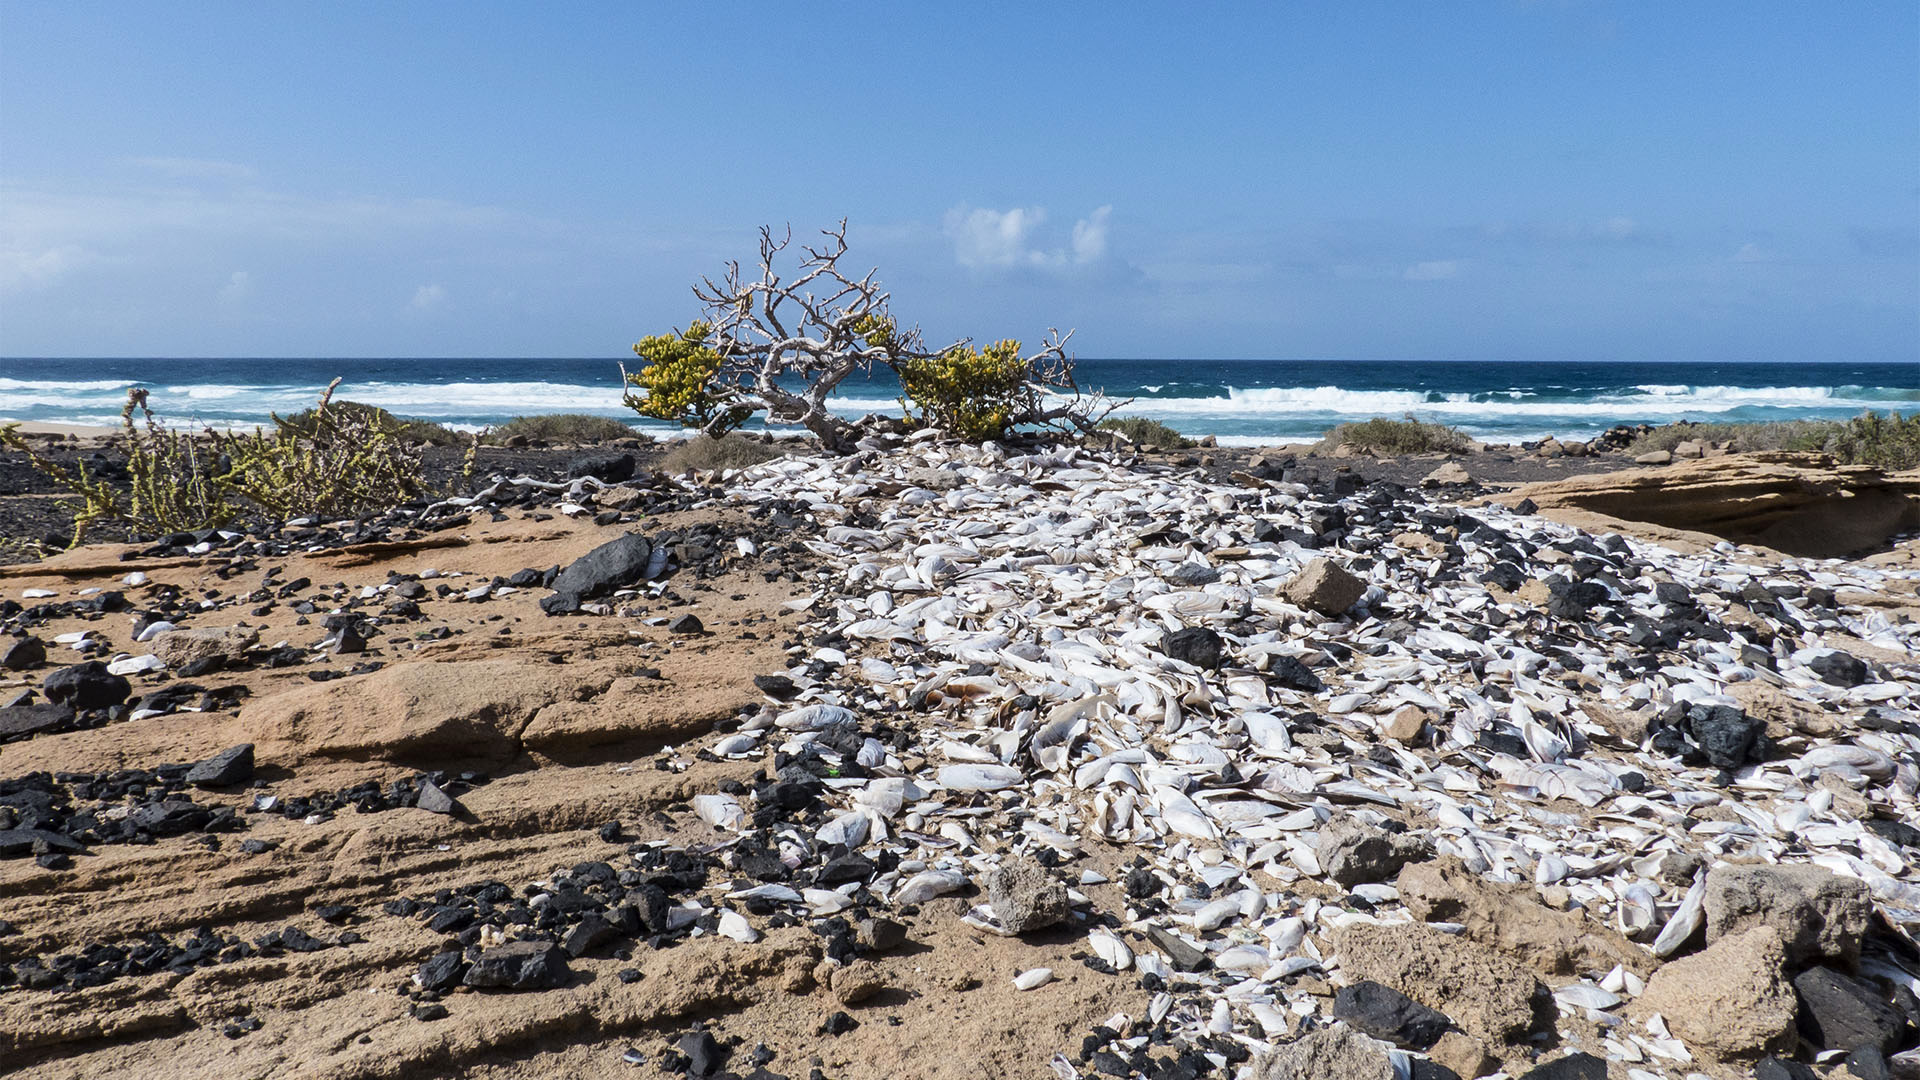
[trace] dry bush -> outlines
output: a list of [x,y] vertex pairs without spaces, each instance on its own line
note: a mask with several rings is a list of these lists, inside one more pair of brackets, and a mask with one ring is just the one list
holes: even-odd
[[706,471],[747,468],[785,455],[787,450],[736,434],[730,434],[719,438],[702,434],[683,441],[666,455],[660,466],[662,472],[675,475],[691,470]]

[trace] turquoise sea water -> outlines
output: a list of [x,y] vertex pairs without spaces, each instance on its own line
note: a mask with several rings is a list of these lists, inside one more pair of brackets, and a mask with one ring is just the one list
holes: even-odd
[[[1249,444],[1315,437],[1341,421],[1408,415],[1454,425],[1489,441],[1589,436],[1617,423],[1663,423],[1682,419],[1752,421],[1849,417],[1867,409],[1920,412],[1920,364],[1387,362],[1286,360],[1082,359],[1078,368],[1081,385],[1133,400],[1121,414],[1152,416],[1191,436],[1213,435],[1228,443]],[[114,424],[128,385],[148,386],[155,409],[170,420],[223,424],[252,422],[307,407],[330,378],[345,377],[340,396],[451,425],[476,428],[530,413],[587,412],[620,418],[661,433],[667,426],[640,420],[622,406],[617,358],[170,359],[166,358],[78,359],[0,358],[0,419]],[[844,382],[832,405],[844,414],[897,410],[898,387],[889,376]]]

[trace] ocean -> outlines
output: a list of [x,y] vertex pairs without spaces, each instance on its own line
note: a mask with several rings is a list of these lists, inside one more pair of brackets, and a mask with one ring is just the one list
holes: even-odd
[[[1616,424],[1849,418],[1865,410],[1920,411],[1920,364],[1411,362],[1288,360],[1082,359],[1077,368],[1081,386],[1132,400],[1119,414],[1153,417],[1192,437],[1214,435],[1225,445],[1250,445],[1315,438],[1342,421],[1406,416],[1453,425],[1485,441],[1512,442],[1546,437],[1586,438]],[[148,386],[154,410],[171,423],[246,425],[307,407],[331,378],[344,377],[338,396],[467,430],[539,413],[584,412],[619,418],[664,435],[670,426],[640,419],[622,406],[617,358],[87,359],[0,358],[0,419],[92,424],[115,424],[128,385]],[[899,411],[897,385],[890,375],[843,382],[831,406],[845,415]]]

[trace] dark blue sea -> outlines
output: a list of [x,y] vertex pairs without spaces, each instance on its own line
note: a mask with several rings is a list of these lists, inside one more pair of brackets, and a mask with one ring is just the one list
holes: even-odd
[[[1488,441],[1588,436],[1619,423],[1847,418],[1866,410],[1920,411],[1920,364],[1391,362],[1292,360],[1081,359],[1078,370],[1081,386],[1132,400],[1120,413],[1156,418],[1191,436],[1213,435],[1230,445],[1313,438],[1341,421],[1408,416],[1450,424]],[[177,359],[173,358],[87,359],[0,358],[0,419],[114,424],[129,385],[147,386],[155,410],[174,423],[248,424],[308,406],[332,377],[345,378],[339,396],[463,428],[480,428],[522,415],[583,411],[622,419],[662,433],[667,425],[641,420],[622,406],[618,361],[610,358]],[[848,415],[897,410],[898,387],[888,376],[843,384],[832,406]]]

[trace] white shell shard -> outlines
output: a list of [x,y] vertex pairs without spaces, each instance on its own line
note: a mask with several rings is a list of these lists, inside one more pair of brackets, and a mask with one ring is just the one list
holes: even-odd
[[166,665],[157,655],[145,655],[115,660],[106,666],[109,674],[122,676],[138,674],[165,669]]
[[779,715],[775,721],[776,726],[789,730],[818,730],[838,724],[855,722],[858,718],[852,711],[840,706],[825,704],[812,704],[787,711]]
[[1704,920],[1704,902],[1706,890],[1706,876],[1703,870],[1685,896],[1682,902],[1663,927],[1652,946],[1654,952],[1657,956],[1666,957],[1678,950],[1700,927]]
[[838,816],[820,828],[816,836],[821,845],[843,845],[851,848],[858,847],[866,841],[869,830],[869,819],[863,811],[853,811]]
[[1103,928],[1090,932],[1088,939],[1090,946],[1099,958],[1117,971],[1123,971],[1130,967],[1133,961],[1133,951],[1122,939]]
[[751,820],[740,804],[733,796],[722,794],[706,794],[693,797],[692,804],[699,817],[710,825],[718,829],[739,831],[747,827]]
[[956,871],[946,870],[925,870],[906,880],[891,899],[894,904],[902,905],[923,903],[928,900],[957,891],[967,884],[966,876]]
[[1041,967],[1024,971],[1015,976],[1012,982],[1015,989],[1022,991],[1028,991],[1036,989],[1044,985],[1052,979],[1053,973],[1050,968]]
[[744,917],[729,909],[723,909],[718,919],[717,932],[721,935],[742,943],[752,943],[758,941],[762,935]]
[[998,791],[1020,784],[1024,777],[1019,769],[1003,765],[973,764],[946,765],[939,769],[937,776],[938,781],[943,787],[961,791]]

